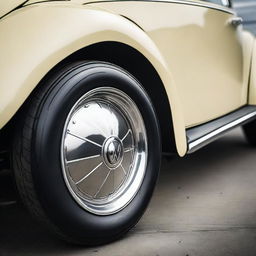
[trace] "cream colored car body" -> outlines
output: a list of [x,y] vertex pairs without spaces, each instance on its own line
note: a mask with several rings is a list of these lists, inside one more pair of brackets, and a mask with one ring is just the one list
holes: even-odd
[[255,76],[256,62],[256,48],[253,35],[242,30],[241,26],[235,27],[231,25],[230,21],[235,15],[231,9],[202,1],[99,1],[74,0],[68,1],[27,1],[25,6],[9,13],[13,8],[17,7],[25,1],[9,0],[0,4],[2,18],[0,22],[0,75],[1,79],[0,92],[0,129],[4,126],[14,115],[43,77],[55,66],[65,58],[80,49],[99,42],[113,41],[123,43],[132,47],[144,55],[154,67],[163,82],[171,108],[171,116],[165,118],[172,118],[177,150],[180,156],[186,155],[187,150],[186,129],[222,116],[247,104],[256,104],[256,80]]

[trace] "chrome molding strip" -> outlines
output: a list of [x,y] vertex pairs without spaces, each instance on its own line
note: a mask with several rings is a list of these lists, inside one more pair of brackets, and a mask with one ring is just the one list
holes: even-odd
[[182,4],[196,6],[203,7],[215,10],[221,11],[235,15],[236,15],[236,12],[233,10],[229,8],[224,6],[219,6],[218,8],[217,4],[215,5],[216,4],[209,5],[208,2],[203,3],[199,2],[192,1],[186,0],[117,0],[119,1],[113,0],[107,0],[105,1],[99,1],[95,2],[91,1],[91,2],[84,3],[84,5],[91,4],[103,3],[112,2],[152,2],[169,3]]
[[221,136],[225,133],[234,128],[237,126],[241,125],[246,122],[255,117],[256,117],[256,111],[254,111],[231,122],[215,130],[196,140],[188,144],[188,149],[187,154],[192,153],[208,144]]

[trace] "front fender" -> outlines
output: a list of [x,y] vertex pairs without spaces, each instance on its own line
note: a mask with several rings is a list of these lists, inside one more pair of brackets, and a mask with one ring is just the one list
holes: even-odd
[[256,40],[254,40],[254,44],[252,56],[251,67],[250,77],[249,90],[249,104],[254,105],[256,105]]
[[186,141],[184,120],[176,89],[175,84],[163,58],[154,43],[145,32],[130,21],[118,15],[110,13],[100,9],[79,5],[59,3],[42,3],[25,7],[16,11],[2,19],[0,22],[0,75],[1,79],[0,94],[0,129],[10,120],[42,78],[57,64],[62,60],[71,54],[80,49],[98,42],[113,41],[124,43],[134,48],[143,54],[151,63],[155,68],[163,82],[170,102],[176,143],[178,152],[182,157],[186,152],[187,148]]

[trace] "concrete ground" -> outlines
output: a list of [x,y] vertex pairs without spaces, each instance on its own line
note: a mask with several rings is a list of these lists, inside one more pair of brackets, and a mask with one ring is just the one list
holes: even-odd
[[[13,190],[9,191],[9,205],[0,203],[0,256],[19,255],[68,255],[121,256],[130,256],[134,255],[157,256],[171,255],[178,256],[218,256],[239,255],[256,256],[256,149],[248,145],[240,129],[236,129],[229,134],[199,151],[184,158],[163,159],[162,169],[157,187],[150,205],[145,215],[135,228],[126,236],[117,242],[104,246],[92,248],[86,248],[70,245],[58,240],[30,217],[24,209],[12,200],[16,199]],[[0,194],[3,198],[6,187],[10,187],[11,178],[3,173],[0,185]]]

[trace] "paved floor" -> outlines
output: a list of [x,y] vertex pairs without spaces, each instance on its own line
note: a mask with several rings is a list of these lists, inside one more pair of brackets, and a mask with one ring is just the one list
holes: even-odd
[[[238,129],[199,151],[184,158],[164,159],[160,177],[156,191],[147,212],[137,226],[125,237],[119,241],[105,246],[94,248],[86,248],[68,245],[58,240],[34,221],[30,217],[18,204],[3,205],[0,208],[0,256],[15,255],[68,255],[123,256],[139,255],[152,256],[162,256],[166,255],[183,256],[190,255],[203,256],[256,255],[256,149],[248,146],[240,129]],[[5,177],[1,179],[0,188],[0,195],[3,194],[4,188],[11,180],[7,175],[1,174]],[[13,193],[9,194],[10,200],[15,197]]]

